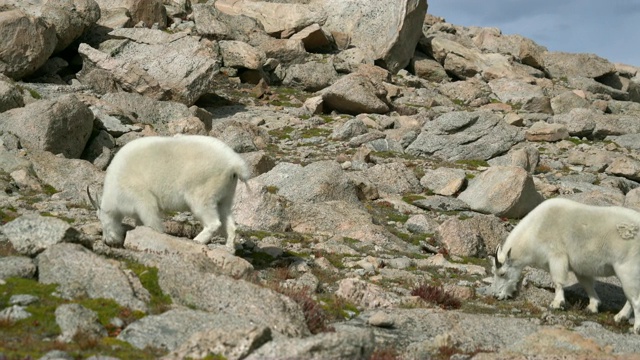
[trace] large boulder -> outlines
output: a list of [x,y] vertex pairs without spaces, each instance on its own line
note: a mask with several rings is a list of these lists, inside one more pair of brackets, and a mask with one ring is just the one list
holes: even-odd
[[531,176],[527,171],[520,167],[508,166],[498,166],[496,167],[491,167],[473,180],[469,185],[469,187],[459,195],[459,199],[469,204],[472,210],[483,213],[493,214],[500,217],[515,218],[521,218],[527,214],[545,199],[537,192]]
[[162,0],[96,0],[101,10],[107,13],[111,12],[115,9],[127,9],[126,13],[130,20],[130,24],[134,25],[142,22],[145,26],[150,27],[156,23],[160,29],[167,26],[167,13]]
[[441,34],[428,34],[426,40],[422,41],[426,52],[443,65],[444,69],[455,78],[464,79],[470,79],[477,75],[481,75],[485,80],[489,80],[499,78],[519,78],[530,79],[531,75],[526,68],[518,68],[517,64],[513,63],[507,55],[492,53],[484,53],[472,44],[468,44],[463,42],[459,42]]
[[485,257],[494,252],[497,247],[507,237],[508,233],[503,223],[498,217],[491,215],[477,215],[467,219],[462,219],[455,217],[451,217],[440,225],[437,229],[437,233],[439,240],[445,247],[449,254],[459,256]]
[[554,79],[565,78],[578,77],[595,78],[614,73],[615,69],[614,64],[605,59],[593,54],[556,52],[547,52],[543,54],[544,67],[547,73]]
[[97,76],[105,82],[114,82],[120,89],[141,94],[157,100],[174,100],[191,106],[204,94],[210,92],[213,78],[219,71],[221,60],[215,43],[182,33],[169,34],[160,30],[138,29],[116,29],[108,34],[123,40],[117,45],[118,52],[111,49],[96,49],[86,44],[81,44],[78,50],[83,59],[83,69],[78,75],[79,80],[92,84]]
[[95,0],[33,0],[31,1],[9,0],[4,2],[10,7],[14,7],[25,12],[34,17],[42,19],[54,29],[55,35],[57,41],[53,41],[50,45],[54,46],[54,52],[59,52],[65,49],[82,35],[95,24],[101,15],[100,8]]
[[329,0],[319,0],[315,3],[322,4],[327,14],[327,20],[323,27],[332,32],[350,34],[351,45],[363,49],[373,60],[378,60],[380,64],[391,72],[396,73],[408,65],[422,34],[422,26],[428,6],[426,0],[411,0],[393,1],[375,0],[364,2],[359,1]]
[[2,227],[2,233],[6,236],[13,246],[20,254],[28,256],[34,256],[51,246],[60,243],[77,241],[80,233],[63,220],[53,217],[47,217],[36,214],[28,214],[20,217],[8,223]]
[[284,31],[291,30],[300,30],[314,23],[324,23],[326,19],[325,11],[322,2],[308,4],[280,2],[273,2],[249,0],[220,0],[215,2],[216,9],[228,15],[244,15],[255,19],[263,26],[265,31],[270,34],[279,35]]
[[[129,112],[133,114],[135,123],[151,125],[156,132],[163,135],[169,135],[169,130],[172,124],[184,119],[189,118],[193,115],[189,108],[185,104],[172,101],[156,101],[151,98],[135,93],[118,92],[105,94],[93,110],[98,114],[103,113],[102,115],[112,114],[118,118],[124,118],[121,114]],[[116,132],[115,136],[119,136],[121,133]],[[111,132],[113,129],[106,128]]]
[[252,180],[271,188],[276,193],[291,201],[296,202],[312,203],[335,200],[340,200],[352,203],[358,203],[357,191],[355,186],[338,163],[334,161],[318,161],[305,166],[284,162],[277,165],[269,172],[261,175]]
[[172,297],[174,303],[209,312],[213,315],[242,317],[249,320],[255,325],[269,327],[275,337],[283,336],[294,337],[309,335],[309,330],[305,322],[303,313],[299,305],[289,298],[274,291],[243,280],[237,280],[227,276],[201,272],[193,263],[185,263],[181,258],[167,259],[158,266],[158,278],[159,284],[163,291]]
[[408,154],[419,156],[429,156],[434,155],[450,161],[465,159],[477,159],[486,160],[506,152],[514,145],[524,139],[522,131],[513,126],[506,124],[501,117],[493,113],[481,111],[471,112],[458,111],[444,114],[425,124],[416,140],[405,150]]
[[214,6],[210,4],[192,4],[192,13],[196,32],[201,35],[210,37],[221,40],[234,40],[248,42],[250,33],[264,31],[263,27],[254,19],[243,14],[231,15],[218,10],[215,6],[219,6],[223,2],[217,1]]
[[350,40],[350,45],[362,49],[370,59],[377,61],[394,74],[408,65],[421,35],[422,24],[427,10],[427,0],[405,0],[397,2],[390,2],[379,0],[371,1],[315,0],[304,3],[255,1],[251,0],[224,0],[215,2],[216,9],[230,15],[244,15],[255,19],[261,23],[267,33],[279,35],[288,31],[298,31],[312,24],[323,24],[323,29],[337,36],[347,36]]
[[360,73],[353,73],[340,78],[330,86],[321,91],[321,95],[325,105],[329,108],[341,112],[353,114],[368,113],[387,113],[390,109],[388,104],[383,100],[386,96],[386,92],[380,83]]
[[[138,279],[127,274],[111,261],[99,256],[79,245],[62,243],[49,247],[36,258],[39,272],[39,282],[46,284],[58,284],[57,292],[62,298],[70,299],[81,296],[85,296],[89,298],[103,298],[112,299],[122,305],[134,310],[147,311],[147,304],[137,296],[141,295],[137,292],[141,287]],[[139,288],[134,289],[133,284],[137,281]]]
[[14,79],[19,79],[31,74],[45,63],[49,57],[55,50],[57,42],[55,27],[41,18],[32,16],[21,10],[0,11],[0,42],[2,45],[2,52],[0,52],[0,72]]
[[57,43],[54,52],[60,52],[70,45],[97,22],[101,15],[100,9],[95,0],[49,0],[44,2],[40,10],[41,15],[46,21],[54,26],[56,31]]
[[34,151],[29,154],[29,160],[31,160],[33,170],[40,181],[51,186],[56,193],[52,196],[59,199],[64,199],[76,205],[85,206],[87,202],[86,188],[88,184],[101,183],[105,173],[100,171],[88,161],[77,159],[68,159],[56,156],[49,152],[43,151]]
[[19,137],[22,145],[28,149],[49,151],[55,154],[61,154],[68,158],[79,158],[92,132],[94,116],[87,106],[74,95],[66,95],[56,99],[38,101],[21,108],[16,108],[0,114],[0,130],[13,133]]
[[10,109],[24,106],[24,101],[21,93],[19,89],[11,80],[11,79],[1,74],[0,75],[0,113]]
[[[140,349],[151,347],[172,351],[177,349],[194,335],[198,333],[218,330],[228,333],[235,333],[241,338],[248,335],[256,326],[247,318],[234,314],[212,314],[207,312],[182,308],[176,308],[161,314],[147,316],[131,324],[119,334],[118,339],[127,342]],[[262,342],[271,338],[267,327],[268,336]],[[202,358],[201,355],[195,358]]]
[[371,329],[349,329],[349,331],[320,333],[314,336],[302,339],[286,339],[271,341],[250,354],[246,359],[251,360],[274,359],[333,359],[338,360],[361,359],[366,359],[371,357],[375,346],[375,340]]
[[552,113],[552,109],[549,98],[544,94],[543,89],[539,86],[531,84],[521,80],[499,78],[489,82],[489,85],[500,101],[518,106],[522,110],[540,113]]

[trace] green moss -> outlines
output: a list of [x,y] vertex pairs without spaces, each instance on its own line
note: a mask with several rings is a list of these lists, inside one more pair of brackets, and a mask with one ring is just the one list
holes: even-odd
[[346,257],[342,254],[334,253],[322,253],[321,256],[328,260],[335,268],[340,269],[344,269],[345,267],[343,263],[344,257]]
[[300,90],[294,88],[288,87],[276,87],[278,88],[274,88],[276,93],[283,95],[299,95],[301,94]]
[[512,110],[517,111],[521,109],[523,105],[522,103],[509,103],[509,105],[511,105]]
[[401,232],[396,229],[392,228],[387,229],[399,238],[406,242],[416,246],[419,246],[422,241],[426,241],[426,239],[430,237],[428,234],[421,234],[407,233]]
[[331,131],[327,129],[319,128],[311,128],[303,131],[301,135],[303,139],[304,138],[321,137],[325,137],[331,134]]
[[275,259],[273,256],[265,252],[258,251],[254,251],[242,257],[249,261],[254,267],[256,269],[263,269],[269,266]]
[[[33,315],[28,318],[14,322],[0,321],[0,353],[11,359],[37,358],[54,349],[66,351],[75,358],[86,358],[97,353],[120,358],[154,359],[166,352],[151,349],[139,350],[127,343],[108,337],[96,340],[82,338],[68,344],[51,341],[62,333],[55,319],[55,311],[58,306],[68,303],[77,303],[96,312],[100,323],[108,329],[110,320],[115,317],[122,318],[127,324],[145,315],[139,312],[133,312],[110,299],[77,299],[70,301],[51,295],[56,291],[57,285],[53,284],[42,284],[33,279],[7,278],[5,284],[0,285],[0,304],[7,304],[10,297],[16,294],[28,294],[38,297],[38,301],[26,307],[26,311]],[[116,336],[114,332],[109,336]]]
[[318,296],[319,300],[323,309],[331,319],[338,321],[346,320],[357,316],[360,312],[357,307],[353,304],[341,298],[334,295],[322,294]]
[[286,126],[278,129],[274,129],[269,131],[269,135],[281,140],[286,139],[291,139],[291,134],[295,129],[290,126]]
[[269,236],[273,236],[275,234],[274,233],[266,231],[256,230],[240,230],[240,229],[236,232],[243,237],[245,237],[249,238],[254,237],[258,239],[259,240],[261,240]]
[[[201,359],[204,360],[226,360],[228,359],[224,356],[219,354],[209,354],[203,358]],[[187,360],[192,358],[186,358]]]
[[50,196],[54,194],[60,192],[52,186],[48,184],[45,184],[43,187],[43,192],[48,195]]
[[334,122],[334,118],[332,116],[328,115],[320,115],[320,116],[323,120],[325,124],[326,124]]
[[464,160],[459,160],[455,161],[456,164],[463,165],[471,169],[476,169],[479,167],[489,167],[489,165],[487,161],[479,159],[462,159]]
[[267,186],[266,189],[268,193],[272,194],[276,194],[278,192],[279,188],[276,186]]
[[19,215],[16,210],[16,209],[12,207],[7,207],[9,208],[0,209],[0,225],[3,225],[17,218]]
[[584,143],[585,142],[580,139],[575,137],[570,137],[565,140],[567,140],[575,144],[575,145],[579,145]]
[[70,224],[74,223],[75,221],[75,219],[70,218],[62,216],[56,215],[54,215],[48,212],[40,212],[40,215],[44,217],[52,217],[60,219]]
[[37,99],[37,100],[42,99],[42,96],[35,90],[28,87],[23,86],[19,85],[16,85],[17,89],[21,92],[24,92],[25,90],[29,93],[32,98]]
[[360,240],[348,237],[343,237],[343,241],[347,244],[353,245],[358,244],[362,243],[361,242]]
[[405,222],[409,219],[409,215],[399,213],[395,212],[396,213],[390,213],[388,216],[388,220],[391,221],[398,223],[407,223]]
[[158,269],[154,267],[148,267],[133,261],[125,261],[128,268],[134,272],[139,279],[141,283],[149,292],[151,296],[149,304],[149,312],[152,314],[159,314],[167,311],[172,303],[172,300],[170,296],[163,293],[158,281]]
[[407,203],[412,204],[416,201],[418,200],[422,200],[426,199],[426,197],[421,195],[410,194],[408,195],[403,196],[402,200]]

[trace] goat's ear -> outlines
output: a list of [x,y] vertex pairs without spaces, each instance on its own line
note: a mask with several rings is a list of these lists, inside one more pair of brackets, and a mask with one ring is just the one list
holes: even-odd
[[506,264],[510,264],[511,262],[511,250],[513,249],[509,249],[506,255],[504,263]]

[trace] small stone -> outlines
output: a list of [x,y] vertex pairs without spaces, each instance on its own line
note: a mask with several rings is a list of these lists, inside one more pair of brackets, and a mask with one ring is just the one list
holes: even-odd
[[392,317],[389,315],[381,311],[379,311],[373,314],[372,314],[368,321],[369,325],[377,327],[386,328],[390,328],[394,327],[395,323]]
[[17,305],[26,306],[36,302],[40,299],[36,296],[31,295],[27,294],[18,294],[10,297],[9,302],[10,305]]

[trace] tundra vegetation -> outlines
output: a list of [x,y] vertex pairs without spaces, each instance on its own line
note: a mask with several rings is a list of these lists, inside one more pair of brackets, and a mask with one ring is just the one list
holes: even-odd
[[[533,357],[620,358],[640,352],[638,337],[617,314],[628,301],[617,277],[596,278],[595,289],[601,299],[597,315],[590,312],[590,297],[570,274],[564,288],[564,309],[552,309],[555,284],[546,271],[524,266],[518,290],[507,302],[493,296],[490,256],[521,220],[547,198],[566,198],[585,204],[640,209],[639,158],[640,80],[637,67],[612,63],[596,55],[554,52],[518,35],[504,35],[497,29],[459,26],[427,13],[425,0],[348,2],[337,0],[259,2],[220,0],[214,2],[69,0],[65,2],[13,2],[2,8],[0,39],[0,240],[0,358],[241,359],[288,358],[375,359],[522,358]],[[88,184],[103,211],[142,202],[118,198],[108,180],[128,148],[153,136],[172,139],[177,134],[216,137],[239,155],[252,171],[247,186],[236,187],[232,212],[238,231],[231,255],[221,231],[203,244],[192,240],[213,226],[180,206],[155,206],[168,212],[148,223],[138,212],[122,212],[122,232],[105,245],[109,230],[85,196]],[[185,174],[183,165],[220,160],[218,151],[167,160],[164,167],[148,169],[138,153],[125,161],[168,187],[149,196],[186,193],[192,186],[171,181]],[[569,218],[560,217],[563,230],[571,225]]]

